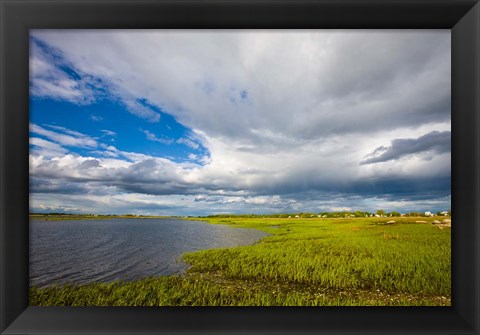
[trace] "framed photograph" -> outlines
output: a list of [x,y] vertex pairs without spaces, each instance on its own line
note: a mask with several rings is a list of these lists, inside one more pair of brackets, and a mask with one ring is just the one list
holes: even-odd
[[381,2],[271,1],[245,2],[236,1],[176,2],[158,1],[24,2],[4,1],[1,5],[2,25],[1,168],[1,332],[7,334],[32,333],[389,333],[478,333],[479,269],[479,68],[480,6],[476,1]]

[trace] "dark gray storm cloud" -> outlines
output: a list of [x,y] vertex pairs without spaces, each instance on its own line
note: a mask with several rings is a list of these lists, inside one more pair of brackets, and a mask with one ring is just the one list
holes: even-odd
[[[87,174],[79,175],[75,173],[58,178],[52,178],[50,174],[44,175],[40,172],[31,178],[31,193],[86,194],[107,195],[113,193],[126,193],[156,196],[186,195],[190,196],[203,195],[202,197],[195,197],[193,201],[206,203],[219,202],[223,199],[234,198],[241,194],[246,204],[251,197],[278,195],[298,201],[323,201],[335,197],[348,196],[375,197],[387,200],[402,200],[409,201],[433,199],[448,196],[451,189],[451,179],[448,171],[433,173],[429,176],[417,175],[400,175],[395,172],[358,178],[343,179],[339,178],[325,178],[317,174],[316,169],[312,167],[294,172],[279,179],[266,177],[254,185],[236,184],[230,184],[220,181],[205,181],[194,183],[182,180],[181,176],[170,173],[171,177],[167,178],[157,178],[153,175],[146,175],[145,167],[149,165],[151,171],[160,171],[165,168],[153,160],[149,160],[143,164],[133,164],[128,168],[104,170],[91,176]],[[80,172],[87,173],[91,169],[85,169],[85,163],[90,164],[91,160],[79,164]],[[286,205],[276,203],[275,207]]]
[[[44,178],[34,177],[36,176],[30,178],[29,187],[31,193],[37,193],[70,194],[85,194],[92,190],[87,184],[76,181],[71,181],[60,179]],[[98,190],[98,184],[97,186],[97,192]]]
[[327,200],[332,197],[341,197],[342,195],[350,197],[354,196],[358,196],[367,198],[372,197],[376,197],[387,200],[396,200],[409,201],[433,199],[450,195],[451,191],[451,180],[450,175],[414,176],[391,174],[392,175],[375,176],[371,176],[343,182],[336,180],[311,180],[307,183],[299,183],[297,179],[292,179],[267,187],[259,187],[253,193],[257,195],[262,195],[277,194],[300,201],[305,200]]
[[451,132],[447,131],[440,132],[434,131],[414,139],[396,139],[392,141],[390,147],[386,147],[382,146],[375,149],[371,156],[373,156],[361,162],[361,164],[370,164],[389,161],[392,160],[396,160],[410,155],[429,152],[435,154],[449,153],[451,150]]

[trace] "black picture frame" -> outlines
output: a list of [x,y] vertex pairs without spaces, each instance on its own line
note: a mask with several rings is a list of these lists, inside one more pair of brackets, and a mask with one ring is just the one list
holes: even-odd
[[[358,334],[479,334],[479,233],[480,203],[479,199],[480,87],[480,4],[471,0],[369,0],[324,1],[318,0],[236,0],[156,1],[112,0],[90,1],[62,0],[0,0],[1,43],[0,184],[0,243],[1,251],[0,274],[0,334],[112,334],[116,333],[201,334],[279,333]],[[452,29],[452,205],[454,226],[452,232],[452,307],[378,307],[309,308],[305,307],[261,308],[164,307],[160,308],[28,307],[28,212],[29,208],[28,133],[29,80],[28,69],[29,29],[36,28],[178,28],[201,29],[207,28],[316,29],[385,29]]]

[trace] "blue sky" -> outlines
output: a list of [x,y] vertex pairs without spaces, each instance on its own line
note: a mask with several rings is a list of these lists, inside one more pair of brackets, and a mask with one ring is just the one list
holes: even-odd
[[299,211],[364,210],[447,210],[451,204],[450,31],[223,31],[32,30],[30,44],[30,208],[34,212],[124,213],[174,215],[200,215],[222,213],[274,213]]
[[[82,106],[59,100],[32,98],[30,102],[30,122],[51,131],[65,133],[65,129],[76,131],[93,138],[100,144],[111,146],[130,152],[135,152],[157,157],[165,157],[177,162],[183,162],[187,161],[199,164],[200,160],[208,156],[208,151],[195,138],[190,129],[176,122],[174,117],[157,110],[161,122],[152,122],[139,118],[125,110],[124,106],[107,98],[90,105]],[[81,155],[95,157],[105,157],[105,151],[96,146],[94,147],[69,147],[69,152]],[[32,132],[31,135],[48,141],[50,137],[38,133]]]

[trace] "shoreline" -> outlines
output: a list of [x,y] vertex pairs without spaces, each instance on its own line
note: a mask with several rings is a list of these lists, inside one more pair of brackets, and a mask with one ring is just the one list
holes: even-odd
[[[182,260],[189,265],[184,274],[141,279],[136,281],[88,284],[77,286],[71,285],[47,289],[30,288],[30,305],[43,305],[56,304],[59,297],[67,305],[157,305],[161,306],[186,305],[242,305],[256,306],[289,305],[299,306],[330,305],[341,306],[354,305],[365,306],[370,305],[451,306],[450,241],[450,229],[437,229],[429,222],[417,224],[418,218],[397,219],[394,224],[387,224],[390,218],[348,219],[333,219],[187,218],[212,224],[219,224],[242,228],[253,228],[270,234],[251,245],[228,248],[210,249],[181,254]],[[84,296],[97,297],[87,300]],[[423,258],[416,257],[423,252]]]

